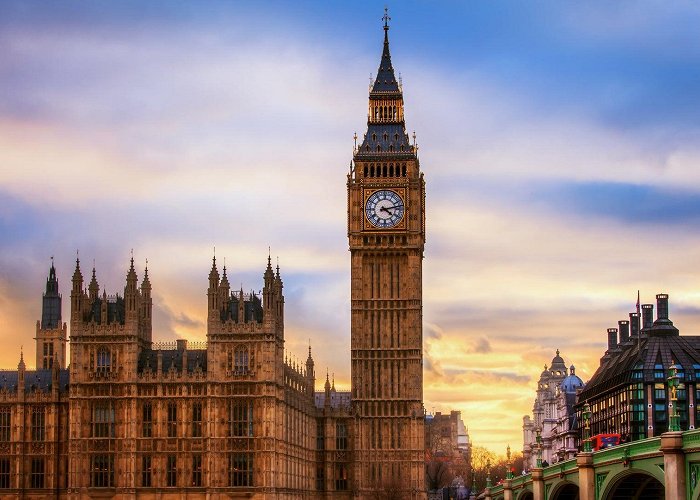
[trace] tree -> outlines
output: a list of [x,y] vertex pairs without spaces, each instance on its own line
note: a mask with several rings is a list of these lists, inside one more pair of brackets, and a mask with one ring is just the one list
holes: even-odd
[[471,460],[473,479],[476,483],[477,490],[481,491],[485,488],[487,475],[489,466],[493,467],[497,461],[497,457],[495,453],[482,446],[472,446]]
[[451,484],[454,477],[453,473],[447,462],[440,460],[433,456],[426,464],[426,486],[429,491],[433,491],[449,485]]

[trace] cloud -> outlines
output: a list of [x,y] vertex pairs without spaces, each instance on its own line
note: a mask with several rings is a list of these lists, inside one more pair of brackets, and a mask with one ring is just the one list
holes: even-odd
[[482,336],[474,341],[473,346],[469,348],[467,352],[471,354],[475,353],[482,354],[488,353],[492,351],[492,348],[488,339]]

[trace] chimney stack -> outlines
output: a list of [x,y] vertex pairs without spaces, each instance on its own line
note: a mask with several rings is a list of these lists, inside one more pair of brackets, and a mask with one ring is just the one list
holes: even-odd
[[620,344],[628,343],[629,339],[629,321],[625,320],[618,321],[620,339],[619,337]]
[[657,320],[669,320],[668,307],[668,294],[656,294],[657,304]]
[[610,351],[614,349],[617,345],[617,335],[618,331],[617,328],[609,328],[607,329],[608,337],[608,351]]
[[635,339],[639,336],[640,330],[640,313],[629,313],[629,321],[631,330],[630,334],[631,338]]
[[653,325],[653,314],[654,304],[642,304],[641,308],[642,310],[642,329],[645,330],[651,328]]

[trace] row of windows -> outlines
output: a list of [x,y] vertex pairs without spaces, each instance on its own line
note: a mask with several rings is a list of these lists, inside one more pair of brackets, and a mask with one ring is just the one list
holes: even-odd
[[[253,453],[230,453],[228,458],[229,466],[229,487],[253,486]],[[93,455],[91,463],[90,485],[97,488],[108,487],[114,487],[114,455]],[[182,470],[178,468],[178,456],[168,454],[165,465],[165,487],[185,486],[178,483],[183,474]],[[202,455],[196,454],[191,457],[191,464],[189,480],[186,486],[197,487],[201,487],[203,478]],[[150,455],[141,456],[141,487],[153,487],[153,461]],[[4,462],[6,462],[7,489],[9,486],[9,460],[0,461],[0,488],[3,483]],[[36,481],[32,480],[32,487],[43,487],[43,459],[37,459],[41,461],[41,486],[33,486]]]
[[[406,177],[407,173],[406,164],[401,165],[397,164],[394,168],[394,164],[384,165],[383,166],[378,164],[375,169],[374,163],[369,166],[365,165],[364,168],[364,177]],[[393,151],[393,146],[390,146],[390,151]],[[379,151],[381,151],[380,146],[377,146]],[[401,150],[403,151],[403,146],[401,146]]]
[[[229,409],[229,435],[232,437],[253,437],[253,405],[252,401],[244,400],[231,402]],[[194,402],[191,407],[190,413],[191,431],[191,437],[202,437],[203,433],[203,404],[200,402]],[[174,402],[167,403],[166,416],[166,431],[167,437],[177,437],[178,415],[178,405]],[[153,410],[152,403],[143,403],[142,410],[142,437],[153,437]]]

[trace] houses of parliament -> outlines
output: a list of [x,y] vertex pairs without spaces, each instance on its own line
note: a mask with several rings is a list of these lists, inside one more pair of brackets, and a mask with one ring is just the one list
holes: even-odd
[[388,21],[385,15],[383,48],[379,70],[369,93],[367,132],[355,149],[347,181],[347,219],[351,272],[351,391],[337,391],[327,376],[318,380],[310,347],[304,366],[285,358],[285,302],[280,268],[261,262],[263,287],[260,294],[232,290],[225,265],[220,272],[215,257],[208,273],[206,342],[158,342],[152,323],[152,286],[147,267],[139,278],[132,259],[128,266],[123,293],[110,294],[99,286],[97,270],[85,271],[77,259],[71,281],[68,322],[63,322],[61,289],[53,261],[50,268],[35,337],[35,370],[28,370],[22,353],[17,370],[0,371],[0,498],[242,498],[265,499],[329,498],[375,498],[387,491],[399,492],[401,498],[424,498],[424,417],[422,387],[422,264],[425,235],[425,185],[415,145],[406,134],[402,88],[395,76],[389,48]]

